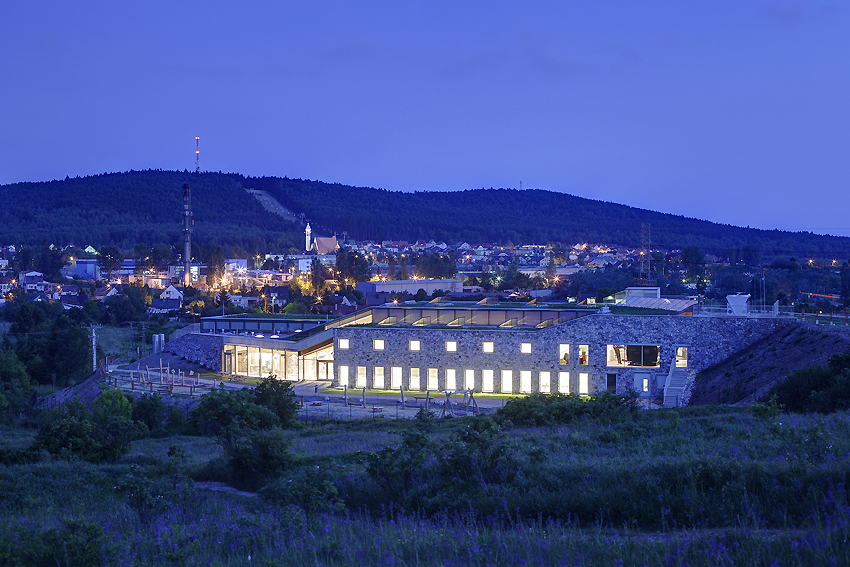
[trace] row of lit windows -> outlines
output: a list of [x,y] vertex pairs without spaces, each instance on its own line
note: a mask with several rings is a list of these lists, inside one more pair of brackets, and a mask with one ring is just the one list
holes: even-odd
[[[391,367],[387,384],[386,368],[381,366],[372,367],[372,384],[367,384],[367,366],[357,366],[353,385],[351,382],[350,367],[342,364],[338,369],[339,386],[353,386],[359,388],[388,389],[395,390],[402,388],[413,390],[439,390],[439,368],[426,368],[424,375],[421,368],[408,368],[407,384],[403,383],[404,368],[400,367]],[[476,369],[464,369],[461,377],[457,369],[445,369],[443,377],[445,381],[443,389],[447,391],[476,390]],[[542,393],[551,393],[555,391],[566,394],[570,392],[570,372],[557,372],[557,384],[552,383],[552,372],[541,370],[538,374],[538,391]],[[514,372],[510,370],[501,370],[499,375],[498,391],[502,393],[514,393]],[[481,391],[491,393],[496,391],[496,371],[492,369],[481,369]],[[521,370],[519,374],[519,393],[532,393],[532,370]],[[589,394],[589,373],[579,372],[577,394]]]
[[[559,360],[561,365],[568,365],[570,362],[570,345],[566,344],[559,344]],[[578,353],[578,360],[580,365],[588,365],[589,345],[577,345]],[[419,352],[422,348],[422,342],[419,340],[410,340],[408,346],[408,350],[412,352]],[[481,350],[485,353],[495,353],[495,343],[491,341],[483,341]],[[445,352],[457,352],[458,348],[457,341],[445,341]],[[385,349],[385,339],[373,339],[373,350],[380,351]],[[520,343],[520,354],[532,354],[532,344],[527,342]],[[342,338],[338,340],[338,348],[343,350],[350,349],[350,344],[349,339]]]
[[[625,366],[656,367],[660,366],[660,345],[607,345],[607,366]],[[589,345],[573,345],[577,348],[578,365],[589,365]],[[570,365],[570,344],[559,344],[559,363],[563,365]],[[676,347],[676,367],[687,367],[687,347]],[[421,340],[409,340],[408,350],[412,352],[419,352],[422,348]],[[495,353],[495,347],[494,342],[484,341],[481,346],[484,353]],[[385,350],[385,340],[376,338],[373,342],[373,350],[380,351]],[[445,341],[445,352],[457,352],[458,346],[456,341]],[[520,354],[532,354],[532,343],[520,343]],[[338,339],[338,348],[347,350],[350,346],[349,339]]]

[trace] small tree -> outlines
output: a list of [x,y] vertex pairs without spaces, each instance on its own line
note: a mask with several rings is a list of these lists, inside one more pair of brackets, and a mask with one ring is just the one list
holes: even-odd
[[299,404],[296,400],[291,383],[278,379],[276,375],[272,374],[266,378],[255,388],[256,403],[267,408],[276,414],[283,425],[294,420],[299,408]]

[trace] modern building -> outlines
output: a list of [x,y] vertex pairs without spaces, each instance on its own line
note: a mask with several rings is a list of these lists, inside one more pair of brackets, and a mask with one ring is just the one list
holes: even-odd
[[621,394],[632,388],[644,397],[665,397],[665,403],[682,403],[686,385],[700,371],[723,360],[795,322],[790,316],[763,317],[652,315],[618,315],[590,309],[565,309],[542,305],[473,305],[441,301],[422,305],[383,305],[327,322],[314,319],[205,318],[197,334],[169,343],[169,349],[194,360],[190,354],[199,350],[179,343],[204,341],[202,363],[226,374],[261,377],[272,373],[290,380],[331,380],[335,385],[377,389],[438,390],[472,389],[477,392],[512,393],[557,392],[593,395],[607,390]]

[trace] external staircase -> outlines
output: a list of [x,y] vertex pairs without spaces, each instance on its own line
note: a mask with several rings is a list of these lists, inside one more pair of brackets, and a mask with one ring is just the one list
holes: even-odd
[[675,358],[671,363],[671,365],[665,385],[663,403],[663,407],[667,408],[672,407],[680,407],[684,405],[683,398],[688,379],[688,373],[686,368],[675,367]]

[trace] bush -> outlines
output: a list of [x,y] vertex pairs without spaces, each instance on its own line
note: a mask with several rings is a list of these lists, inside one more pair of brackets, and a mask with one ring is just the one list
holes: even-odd
[[153,431],[162,427],[164,417],[166,410],[166,404],[157,392],[152,394],[145,394],[137,400],[132,410],[132,419],[145,424],[149,430]]
[[244,431],[244,435],[228,446],[226,450],[229,459],[228,463],[232,484],[246,489],[255,490],[284,471],[292,467],[295,459],[290,449],[291,443],[291,438],[278,427],[265,431],[260,431],[248,429]]
[[294,420],[299,409],[299,405],[295,397],[294,391],[292,387],[292,383],[277,379],[277,375],[268,375],[255,389],[255,396],[257,404],[267,408],[276,414],[281,424],[285,424]]
[[233,392],[228,392],[221,386],[202,396],[197,406],[192,410],[191,415],[194,424],[198,432],[205,435],[218,437],[224,443],[230,443],[241,435],[242,429],[267,430],[279,424],[279,420],[276,414],[269,409],[255,403],[256,399],[254,391],[249,389],[244,389]]
[[94,400],[92,416],[95,422],[100,424],[108,422],[113,418],[131,420],[133,415],[133,400],[118,389],[111,389],[103,392]]
[[179,428],[183,426],[186,422],[186,416],[183,410],[176,404],[168,406],[168,423],[169,427],[174,428]]
[[584,397],[574,394],[547,394],[537,393],[521,398],[513,398],[497,411],[495,415],[497,421],[503,424],[510,423],[523,426],[535,426],[570,423],[583,417],[598,423],[610,423],[632,420],[638,415],[637,394],[634,390],[622,395],[617,395],[607,391],[592,397]]
[[94,463],[100,463],[106,461],[114,461],[128,452],[131,441],[143,437],[148,431],[144,425],[114,415],[108,417],[105,422],[97,423],[89,419],[80,419],[76,417],[68,417],[57,420],[47,427],[41,429],[37,435],[33,444],[34,450],[43,450],[65,459],[77,458]]
[[298,505],[302,510],[327,512],[342,511],[344,507],[344,503],[336,486],[337,476],[332,470],[315,466],[304,466],[293,470],[266,485],[261,491],[261,495],[266,499],[279,505]]
[[0,565],[24,565],[36,567],[53,567],[58,565],[70,567],[87,567],[104,565],[105,556],[111,551],[105,531],[101,526],[94,523],[80,520],[66,520],[60,528],[33,527],[18,525],[0,536]]
[[850,409],[850,354],[838,354],[832,356],[826,366],[815,365],[795,371],[772,389],[768,397],[776,396],[777,402],[792,412],[810,412],[827,413]]

